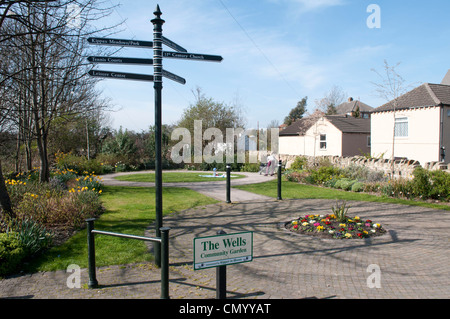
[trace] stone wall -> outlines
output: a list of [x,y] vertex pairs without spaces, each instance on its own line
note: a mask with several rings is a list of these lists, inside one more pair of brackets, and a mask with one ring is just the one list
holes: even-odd
[[[337,167],[345,168],[351,165],[363,166],[376,171],[381,171],[388,176],[391,176],[392,164],[391,160],[385,159],[370,159],[360,156],[349,157],[327,156],[318,156],[314,157],[308,156],[304,156],[308,161],[310,166],[321,162],[319,161],[327,160]],[[414,169],[421,166],[426,169],[433,170],[443,170],[450,173],[450,164],[448,163],[436,162],[426,163],[422,166],[418,161],[403,159],[394,160],[394,177],[412,178]],[[286,168],[289,168],[298,156],[286,155],[280,155],[279,158],[286,164]]]

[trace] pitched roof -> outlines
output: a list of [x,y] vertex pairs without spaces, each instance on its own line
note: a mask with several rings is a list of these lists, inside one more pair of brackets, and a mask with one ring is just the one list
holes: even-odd
[[[370,119],[349,117],[341,115],[331,115],[323,117],[326,119],[339,130],[344,133],[370,133]],[[304,135],[309,128],[321,118],[316,118],[315,120],[311,120],[311,118],[304,118],[295,122],[279,133],[279,136],[299,136]]]
[[281,131],[280,130],[279,136],[295,136],[304,135],[307,130],[311,127],[314,122],[307,118],[303,118],[296,121]]
[[[399,97],[397,100],[396,110],[405,109],[427,107],[431,107],[443,105],[450,105],[450,85],[425,83],[420,86],[414,89]],[[394,100],[393,100],[373,110],[373,113],[386,111],[390,111],[394,110]]]
[[357,118],[350,116],[349,117],[343,116],[336,115],[332,116],[326,116],[325,118],[331,122],[337,129],[344,133],[370,133],[370,126],[371,120],[366,118]]
[[356,111],[357,107],[358,106],[359,106],[360,112],[371,112],[374,108],[360,101],[354,100],[350,97],[348,101],[343,103],[336,107],[337,114],[348,114],[354,111]]

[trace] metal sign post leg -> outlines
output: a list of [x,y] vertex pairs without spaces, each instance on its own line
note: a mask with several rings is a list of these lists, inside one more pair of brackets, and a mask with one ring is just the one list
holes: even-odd
[[[220,267],[216,267],[216,299],[226,299],[226,270],[227,266],[218,266]],[[217,232],[217,235],[225,235],[226,233],[225,231],[221,230]]]

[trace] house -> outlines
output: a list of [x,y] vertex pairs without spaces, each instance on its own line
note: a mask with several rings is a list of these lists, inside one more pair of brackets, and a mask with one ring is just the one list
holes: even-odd
[[372,156],[377,157],[381,155],[386,159],[392,158],[392,150],[395,158],[404,158],[419,161],[422,165],[429,162],[440,161],[449,161],[450,156],[445,157],[444,150],[450,150],[450,85],[443,84],[450,79],[450,71],[441,84],[434,84],[426,83],[397,98],[396,102],[391,101],[375,109],[371,115],[371,122]]
[[336,109],[338,115],[342,115],[355,116],[356,113],[359,112],[359,117],[364,118],[369,118],[370,114],[373,109],[374,108],[358,100],[355,100],[351,97],[349,97],[347,101],[337,106]]
[[339,156],[348,157],[370,152],[370,119],[362,118],[355,118],[350,116],[340,115],[321,115],[301,119],[295,122],[279,133],[279,154],[286,155],[327,156]]

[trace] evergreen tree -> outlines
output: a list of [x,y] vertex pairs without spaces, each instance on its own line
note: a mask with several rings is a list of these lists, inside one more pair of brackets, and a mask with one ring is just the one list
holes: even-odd
[[307,101],[308,97],[307,96],[302,99],[302,100],[298,102],[296,107],[291,110],[288,116],[284,119],[284,124],[289,125],[290,125],[297,120],[301,119],[304,115],[306,112]]

